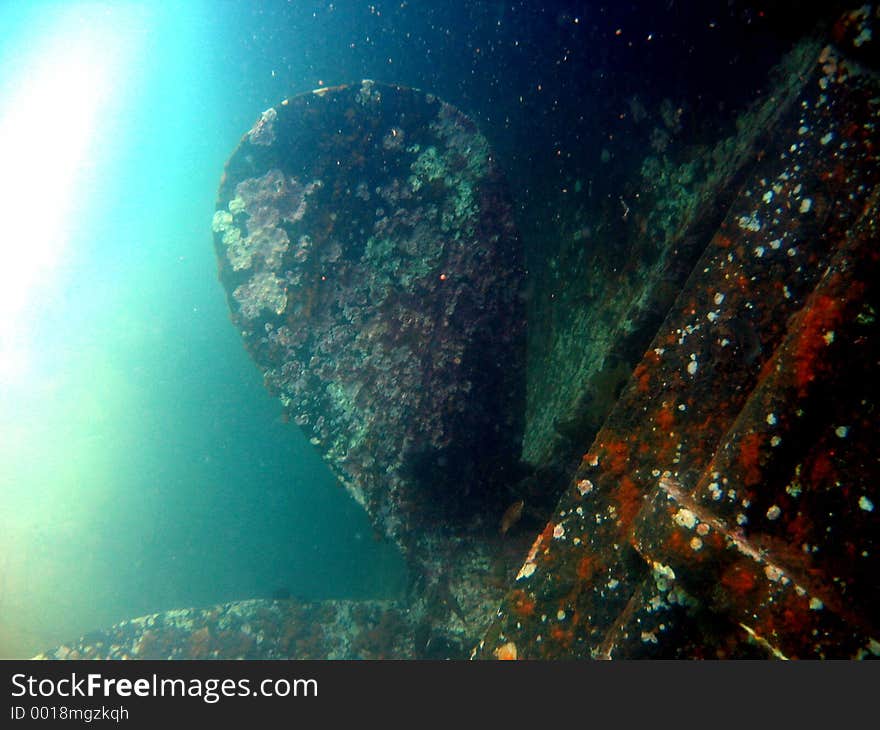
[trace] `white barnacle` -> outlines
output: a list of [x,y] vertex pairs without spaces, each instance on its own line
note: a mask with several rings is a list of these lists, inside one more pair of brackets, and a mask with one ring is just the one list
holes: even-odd
[[657,561],[652,561],[652,568],[656,579],[662,579],[675,580],[676,574],[672,568]]
[[685,508],[681,508],[676,513],[673,518],[676,523],[677,524],[688,529],[693,529],[698,521],[696,516],[692,511]]

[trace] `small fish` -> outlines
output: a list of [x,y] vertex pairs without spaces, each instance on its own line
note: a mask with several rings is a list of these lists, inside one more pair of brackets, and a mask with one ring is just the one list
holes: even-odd
[[448,578],[438,581],[436,593],[437,598],[440,604],[444,605],[447,609],[451,611],[467,626],[467,620],[462,607],[449,587]]
[[500,526],[500,534],[505,535],[521,518],[524,506],[524,499],[518,499],[509,506],[505,511],[501,519]]

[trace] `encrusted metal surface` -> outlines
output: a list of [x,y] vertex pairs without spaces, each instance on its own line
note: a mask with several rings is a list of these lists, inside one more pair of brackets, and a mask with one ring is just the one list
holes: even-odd
[[537,537],[495,622],[474,655],[492,658],[771,656],[778,657],[856,657],[880,650],[876,547],[878,462],[875,448],[877,395],[877,165],[875,141],[877,83],[875,77],[828,45],[756,160],[747,180],[589,451],[545,530]]
[[407,658],[412,656],[412,633],[404,608],[392,602],[372,601],[325,601],[303,602],[291,600],[251,600],[222,604],[202,609],[182,609],[153,614],[121,622],[105,630],[96,631],[39,655],[35,659],[184,659],[195,660],[218,659],[369,659]]
[[411,551],[423,531],[443,525],[454,530],[485,513],[496,515],[499,485],[513,477],[506,469],[518,463],[524,403],[524,326],[521,248],[488,144],[471,121],[451,105],[417,90],[366,81],[293,97],[266,111],[228,161],[213,223],[220,278],[227,291],[233,319],[270,389],[279,396],[290,419],[302,428],[355,499],[365,507],[378,529]]

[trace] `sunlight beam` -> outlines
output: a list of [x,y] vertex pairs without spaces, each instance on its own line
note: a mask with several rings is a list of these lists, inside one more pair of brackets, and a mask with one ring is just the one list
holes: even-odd
[[69,6],[39,39],[31,38],[17,68],[16,77],[5,81],[0,105],[0,272],[0,385],[24,374],[28,367],[29,334],[42,297],[54,281],[68,245],[77,209],[84,201],[79,185],[102,133],[101,119],[125,65],[127,52],[126,39],[120,36],[119,28],[127,26],[101,6]]

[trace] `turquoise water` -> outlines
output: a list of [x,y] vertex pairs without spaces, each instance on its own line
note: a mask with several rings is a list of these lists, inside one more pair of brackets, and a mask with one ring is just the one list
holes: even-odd
[[[289,61],[276,71],[266,56],[253,52],[245,22],[256,10],[227,3],[61,3],[6,4],[0,11],[3,63],[0,67],[0,116],[27,107],[30,120],[15,133],[27,153],[17,168],[6,166],[2,218],[15,224],[0,245],[8,276],[22,277],[22,291],[1,300],[0,399],[0,657],[29,656],[46,646],[126,618],[166,609],[287,592],[300,597],[371,597],[395,595],[402,583],[402,565],[392,546],[375,540],[364,512],[342,491],[295,425],[280,422],[280,405],[267,394],[232,325],[216,272],[210,225],[223,162],[262,109],[289,94],[316,86],[315,68]],[[51,136],[80,153],[69,157],[47,141]]]

